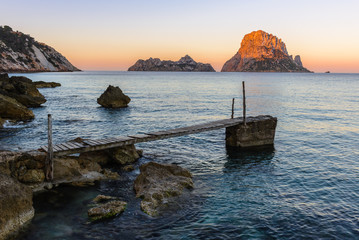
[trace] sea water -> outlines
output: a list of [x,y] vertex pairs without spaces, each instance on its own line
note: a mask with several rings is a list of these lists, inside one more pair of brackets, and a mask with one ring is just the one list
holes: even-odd
[[[47,114],[53,114],[53,143],[59,143],[79,137],[95,139],[143,133],[181,127],[230,117],[232,98],[235,98],[235,116],[242,116],[241,84],[246,82],[247,115],[252,116],[268,114],[278,118],[274,149],[241,152],[226,148],[224,129],[152,142],[137,144],[137,148],[144,149],[144,155],[135,166],[151,161],[177,164],[192,171],[195,188],[181,197],[158,218],[149,217],[140,210],[140,199],[136,199],[133,189],[133,181],[139,173],[138,169],[129,173],[119,171],[121,179],[99,182],[95,186],[84,188],[61,187],[34,197],[35,217],[22,238],[27,239],[358,239],[359,233],[359,74],[247,73],[180,73],[158,72],[75,72],[71,73],[47,73],[21,74],[35,81],[53,81],[61,83],[61,87],[40,90],[47,100],[43,107],[32,109],[36,117],[33,121],[7,125],[0,133],[0,148],[14,150],[36,149],[47,143]],[[127,210],[117,218],[98,223],[88,223],[87,214],[90,201],[99,193],[115,196],[128,202]],[[131,99],[129,107],[122,109],[106,109],[99,106],[96,101],[109,85],[119,86]]]

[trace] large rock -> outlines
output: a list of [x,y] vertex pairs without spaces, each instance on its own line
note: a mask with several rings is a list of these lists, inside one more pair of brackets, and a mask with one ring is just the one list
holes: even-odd
[[192,177],[191,173],[187,170],[176,165],[170,164],[159,164],[154,162],[150,162],[139,167],[141,172],[134,182],[134,188],[136,193],[136,197],[140,197],[142,199],[141,204],[141,209],[146,213],[151,216],[155,216],[159,214],[158,209],[160,207],[166,202],[166,199],[181,195],[185,188],[189,189],[193,188],[193,184]]
[[128,96],[124,94],[120,88],[109,85],[105,92],[97,99],[97,103],[106,108],[120,108],[127,107],[129,102],[131,101],[131,100]]
[[95,207],[90,208],[88,211],[88,215],[91,221],[97,221],[105,219],[112,218],[120,214],[126,209],[127,205],[127,203],[123,201],[117,200],[113,200],[117,198],[110,196],[99,195],[92,201],[95,203]]
[[80,71],[75,67],[62,55],[54,49],[46,44],[35,41],[35,39],[28,35],[17,31],[13,31],[9,26],[0,26],[0,48],[1,52],[0,63],[0,72],[31,72],[54,71]]
[[205,64],[198,62],[194,61],[189,55],[186,55],[179,60],[177,61],[164,60],[162,61],[158,58],[150,58],[146,60],[141,60],[143,59],[138,60],[135,64],[128,69],[128,71],[173,71],[196,72],[216,72],[210,64]]
[[8,176],[0,174],[0,239],[5,239],[11,235],[14,235],[21,227],[32,219],[34,215],[34,209],[32,206],[32,190],[28,187],[24,185],[19,183],[15,180]]
[[20,103],[16,100],[7,96],[0,94],[0,117],[5,118],[3,119],[20,120],[29,120],[34,118],[34,116],[33,112]]
[[115,148],[110,150],[112,158],[112,160],[122,165],[128,164],[134,162],[140,158],[140,156],[134,145],[125,145],[127,146],[119,147]]
[[229,60],[224,65],[221,71],[224,72],[311,72],[302,66],[299,56],[296,56],[295,60],[288,54],[285,43],[280,39],[273,35],[260,30],[245,35],[241,43],[241,46],[237,53]]
[[38,90],[35,83],[31,80],[25,77],[19,76],[14,76],[10,78],[6,75],[1,75],[0,82],[0,94],[8,96],[15,99],[22,104],[27,107],[39,107],[41,104],[46,102],[46,100],[42,94]]

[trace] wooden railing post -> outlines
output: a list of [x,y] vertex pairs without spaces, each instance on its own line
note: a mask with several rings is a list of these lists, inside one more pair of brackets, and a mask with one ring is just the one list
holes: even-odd
[[232,110],[231,119],[235,118],[234,117],[234,104],[235,98],[233,98],[232,101]]
[[246,82],[242,81],[242,85],[243,99],[243,122],[245,126],[246,124],[246,104],[245,89],[245,83]]
[[47,181],[51,181],[53,178],[53,155],[52,136],[52,118],[51,114],[48,114],[48,145],[46,163],[46,177]]

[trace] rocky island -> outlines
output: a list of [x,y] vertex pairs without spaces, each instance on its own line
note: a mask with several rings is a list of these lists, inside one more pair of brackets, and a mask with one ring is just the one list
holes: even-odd
[[13,31],[11,27],[7,26],[0,26],[0,72],[38,72],[77,71],[81,71],[74,66],[61,54],[51,47],[43,43],[38,42],[29,35],[17,31]]
[[146,60],[141,60],[143,59],[138,60],[135,64],[128,69],[128,71],[173,71],[196,72],[215,72],[215,71],[211,65],[207,63],[207,64],[202,63],[194,61],[189,55],[187,55],[178,60],[179,61],[164,60],[162,61],[158,58],[150,58]]
[[292,55],[288,54],[285,43],[280,39],[273,35],[260,30],[245,35],[241,43],[241,46],[237,53],[229,60],[225,63],[221,71],[224,72],[311,72],[303,66],[300,56],[298,55],[293,59]]

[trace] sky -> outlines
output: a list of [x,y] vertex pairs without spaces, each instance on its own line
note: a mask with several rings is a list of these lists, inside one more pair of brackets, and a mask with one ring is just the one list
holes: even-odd
[[272,34],[283,40],[290,55],[300,55],[304,66],[315,72],[329,71],[334,72],[359,73],[359,0],[303,0],[299,1],[279,0],[187,0],[134,0],[128,1],[116,0],[5,0],[0,0],[1,11],[0,18],[0,25],[7,25],[18,31],[29,34],[37,40],[53,47],[62,54],[74,65],[83,70],[126,70],[139,59],[158,58],[165,60],[178,60],[187,54],[196,61],[211,64],[219,72],[224,63],[236,53],[245,34],[259,29]]

